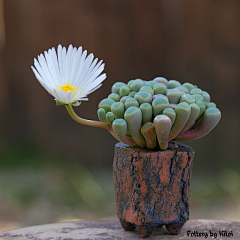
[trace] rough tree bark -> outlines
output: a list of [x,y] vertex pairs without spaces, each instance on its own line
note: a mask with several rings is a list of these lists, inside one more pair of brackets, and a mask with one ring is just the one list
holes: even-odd
[[113,167],[113,174],[115,189],[115,203],[116,213],[123,227],[127,231],[132,231],[137,228],[141,237],[145,237],[150,236],[154,228],[160,227],[165,225],[170,234],[178,234],[184,224],[189,218],[189,190],[190,180],[194,150],[187,145],[179,144],[172,144],[165,150],[151,150],[132,147],[119,142],[115,146],[115,151]]

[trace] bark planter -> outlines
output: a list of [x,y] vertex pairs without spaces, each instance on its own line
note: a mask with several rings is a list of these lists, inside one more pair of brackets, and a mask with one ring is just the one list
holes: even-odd
[[131,147],[122,143],[115,144],[115,151],[113,167],[113,174],[115,190],[115,205],[116,213],[120,221],[123,228],[127,231],[133,231],[137,229],[141,237],[149,237],[155,228],[165,226],[170,234],[178,234],[184,224],[189,218],[189,194],[190,180],[194,150],[190,147],[186,145],[177,143],[168,145],[170,146],[165,150],[153,150],[143,149],[136,147]]

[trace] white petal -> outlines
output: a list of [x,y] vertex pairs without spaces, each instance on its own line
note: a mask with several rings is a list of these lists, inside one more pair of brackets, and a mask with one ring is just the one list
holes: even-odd
[[69,82],[72,80],[68,78],[72,77],[71,76],[72,60],[72,54],[73,46],[70,44],[67,51],[66,60],[66,81]]
[[104,67],[100,67],[89,79],[85,80],[84,87],[85,89],[85,87],[88,88],[92,86],[90,85],[96,85],[98,81],[97,78],[101,73],[104,69]]
[[49,49],[49,52],[44,51],[46,52],[44,52],[46,61],[47,63],[47,65],[49,73],[51,76],[55,86],[59,85],[58,84],[58,80],[57,80],[58,78],[53,62],[52,58],[50,54],[51,49],[50,51]]
[[83,70],[85,60],[87,55],[87,51],[85,50],[82,54],[77,67],[78,67],[78,69],[74,78],[72,81],[72,84],[75,85],[76,83],[76,86],[78,81],[79,81],[81,74]]
[[34,65],[36,69],[42,78],[42,79],[45,83],[46,84],[49,86],[53,86],[52,85],[51,81],[49,81],[47,75],[46,75],[38,61],[35,59],[34,60]]
[[75,80],[74,82],[75,77],[78,73],[79,69],[79,63],[82,56],[82,47],[79,47],[76,53],[75,66],[72,73],[71,82],[74,86],[75,84]]
[[94,70],[96,66],[98,59],[97,57],[92,63],[89,68],[89,69],[86,74],[85,77],[86,78],[90,77],[92,74],[92,72],[96,71]]
[[104,67],[104,64],[103,66],[101,65],[94,73],[92,70],[91,74],[89,74],[86,78],[82,80],[82,85],[81,85],[85,90],[86,86],[90,86],[91,85],[95,83],[93,83],[98,76],[103,71]]
[[54,66],[55,72],[57,76],[58,83],[59,83],[59,79],[61,79],[61,75],[60,74],[58,61],[57,56],[55,49],[56,48],[52,48],[51,51],[49,49],[52,60]]
[[60,91],[58,91],[55,89],[53,89],[53,95],[55,98],[57,100],[61,102],[63,102],[60,94]]
[[63,46],[61,54],[62,60],[62,67],[61,65],[62,70],[63,80],[62,84],[66,83],[64,84],[66,84],[67,79],[66,70],[66,48],[64,47]]
[[33,71],[36,77],[39,81],[43,81],[43,80],[41,76],[33,66],[31,66],[31,68]]
[[76,57],[77,52],[77,48],[75,47],[74,46],[72,53],[72,62],[71,66],[72,64],[71,69],[70,76],[69,78],[72,83],[73,77],[74,76],[77,69],[76,70],[76,65],[77,55]]
[[94,55],[93,54],[89,54],[87,58],[86,59],[85,64],[84,62],[84,67],[82,72],[81,77],[83,80],[85,78],[86,74],[88,71],[92,62]]
[[38,56],[38,60],[43,72],[44,73],[46,77],[45,79],[47,80],[44,80],[49,82],[49,84],[51,84],[54,88],[55,84],[54,80],[53,80],[48,68],[46,60],[43,55],[44,54],[41,54]]
[[66,103],[68,103],[67,98],[67,94],[61,89],[59,93],[61,100],[61,102]]
[[72,103],[74,101],[73,98],[73,92],[72,91],[68,91],[64,94],[66,94],[67,103]]
[[60,44],[58,45],[57,54],[59,69],[60,77],[59,81],[60,85],[63,85],[64,81],[63,68],[62,52],[62,47]]
[[94,84],[95,85],[92,84],[86,87],[86,92],[90,93],[94,91],[91,90],[96,88],[95,87],[102,83],[106,78],[106,74],[103,74],[101,75],[97,78],[95,79]]
[[97,76],[101,74],[101,73],[104,69],[105,65],[103,63],[102,65],[98,64],[97,65],[91,72],[87,77],[88,79],[89,80],[85,82],[85,85],[89,84],[94,81]]
[[31,66],[32,69],[36,77],[39,81],[39,82],[48,92],[48,93],[52,95],[52,92],[50,88],[49,89],[49,85],[48,87],[43,80],[34,67]]

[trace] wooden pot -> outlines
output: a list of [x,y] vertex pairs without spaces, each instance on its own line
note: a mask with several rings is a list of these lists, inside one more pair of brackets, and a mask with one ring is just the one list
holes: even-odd
[[150,236],[153,230],[158,227],[165,225],[170,234],[178,234],[184,224],[189,218],[189,194],[190,180],[194,150],[190,147],[186,145],[177,143],[168,145],[170,146],[165,150],[153,150],[143,149],[135,147],[131,147],[122,143],[115,144],[115,151],[113,167],[113,174],[115,190],[115,205],[116,213],[123,227],[127,231],[134,231],[136,227],[141,237],[145,237]]

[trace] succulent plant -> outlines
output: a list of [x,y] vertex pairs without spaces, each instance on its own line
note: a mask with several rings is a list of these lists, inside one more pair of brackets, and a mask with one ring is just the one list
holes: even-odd
[[100,121],[108,125],[111,133],[116,139],[126,144],[133,146],[138,146],[142,148],[154,149],[158,147],[165,150],[171,140],[192,140],[200,138],[207,134],[217,125],[221,117],[220,109],[216,108],[216,104],[210,101],[210,95],[196,86],[190,83],[181,84],[178,80],[168,80],[162,77],[157,77],[150,81],[147,81],[139,79],[131,80],[127,83],[119,82],[114,83],[112,87],[111,92],[108,97],[102,100],[99,104],[97,113]]
[[174,80],[168,80],[162,77],[157,77],[150,81],[147,81],[139,79],[131,80],[127,83],[117,82],[112,86],[112,93],[106,98],[99,103],[98,116],[101,122],[80,118],[73,109],[72,106],[79,106],[82,100],[88,100],[87,95],[99,88],[106,77],[106,74],[100,74],[104,69],[104,64],[96,58],[93,62],[93,54],[87,55],[87,50],[83,51],[81,47],[77,48],[69,45],[68,49],[59,45],[57,51],[53,48],[39,55],[34,61],[34,67],[32,69],[36,77],[41,84],[55,99],[57,105],[65,105],[70,116],[77,122],[84,125],[98,127],[106,129],[118,140],[126,144],[143,148],[154,149],[159,146],[162,149],[166,149],[170,141],[175,139],[180,140],[191,140],[201,138],[210,132],[218,123],[221,117],[221,113],[214,102],[210,102],[210,95],[196,86],[189,83],[182,84],[178,81]]

